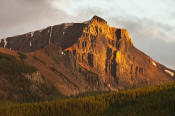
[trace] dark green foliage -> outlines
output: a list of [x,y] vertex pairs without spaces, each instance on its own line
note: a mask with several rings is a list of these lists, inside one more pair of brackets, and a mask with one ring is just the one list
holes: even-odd
[[79,95],[70,96],[76,98],[82,97],[93,96],[94,96],[103,94],[108,93],[110,92],[108,91],[89,91],[87,92],[77,94]]
[[[50,67],[51,70],[57,73],[57,74],[65,79],[67,79],[67,77],[65,76],[55,68],[54,67]],[[67,81],[69,81],[68,79]]]
[[0,53],[0,74],[10,75],[13,76],[18,75],[22,73],[32,73],[37,71],[37,69],[35,67],[31,66],[28,65],[24,63],[24,62],[17,59],[16,58],[15,56],[10,55],[2,53]]
[[3,116],[12,116],[10,115],[17,116],[174,116],[175,114],[175,83],[170,83],[160,86],[154,86],[146,88],[139,88],[116,92],[111,92],[93,96],[82,97],[59,100],[50,102],[36,103],[25,104],[17,105],[13,105],[4,107],[0,107],[0,115]]
[[18,54],[21,60],[23,60],[27,58],[27,57],[24,53],[20,52],[18,52]]
[[52,67],[50,67],[51,70],[55,72],[58,72],[56,68]]
[[32,57],[37,61],[38,61],[43,64],[46,64],[46,62],[44,62],[44,61],[40,59],[35,56]]

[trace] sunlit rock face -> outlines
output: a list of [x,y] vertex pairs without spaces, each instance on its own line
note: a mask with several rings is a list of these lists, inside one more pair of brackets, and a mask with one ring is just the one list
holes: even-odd
[[[125,88],[145,85],[158,84],[171,80],[172,79],[168,77],[160,70],[161,64],[157,63],[152,64],[153,60],[151,58],[135,48],[127,30],[125,29],[114,28],[109,26],[105,20],[99,17],[95,16],[87,23],[88,25],[83,28],[82,34],[79,38],[77,43],[70,47],[64,50],[72,52],[77,62],[83,67],[99,75],[100,77],[107,86],[111,88]],[[156,68],[155,65],[159,65]]]
[[34,52],[40,49],[49,49],[47,54],[52,58],[61,69],[67,74],[69,74],[68,79],[74,79],[74,84],[77,83],[74,93],[78,91],[87,91],[91,89],[100,90],[114,90],[133,87],[148,85],[159,84],[170,81],[175,79],[164,71],[164,70],[168,69],[162,65],[154,61],[148,56],[143,53],[136,48],[135,48],[127,30],[118,28],[110,27],[105,20],[95,15],[91,20],[83,23],[68,23],[49,27],[45,29],[22,35],[8,38],[5,40],[0,42],[0,46],[8,48],[13,50],[17,50],[25,52]]
[[128,50],[133,48],[133,44],[131,40],[127,31],[127,30],[123,29],[119,29],[108,26],[107,22],[99,17],[96,16],[92,18],[92,19],[88,24],[83,30],[83,32],[77,43],[71,47],[66,49],[68,51],[72,51],[78,63],[82,66],[100,75],[100,76],[103,80],[108,85],[116,87],[118,86],[119,78],[120,75],[123,75],[124,71],[128,68],[130,64],[126,63],[126,61],[124,57],[124,54],[128,52]]

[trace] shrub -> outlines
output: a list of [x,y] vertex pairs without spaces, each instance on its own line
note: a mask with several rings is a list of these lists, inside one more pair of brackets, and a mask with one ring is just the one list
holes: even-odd
[[27,58],[27,57],[24,53],[20,52],[18,52],[18,54],[21,60],[23,60]]

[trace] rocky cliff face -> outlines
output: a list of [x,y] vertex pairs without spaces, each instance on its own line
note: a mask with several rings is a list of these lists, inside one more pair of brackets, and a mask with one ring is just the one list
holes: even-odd
[[83,32],[77,43],[70,47],[65,50],[71,52],[74,56],[77,62],[83,67],[99,75],[105,84],[110,88],[126,88],[136,86],[148,85],[155,84],[159,84],[168,81],[173,80],[173,76],[167,75],[165,69],[162,70],[160,67],[162,67],[160,64],[151,59],[151,58],[135,48],[127,30],[110,27],[105,20],[95,16],[88,24],[83,30]]
[[[55,63],[51,68],[51,69],[60,80],[61,81],[54,81],[57,79],[51,79],[58,90],[65,94],[63,90],[72,90],[67,93],[70,94],[74,94],[80,92],[92,90],[114,90],[133,87],[156,84],[159,84],[174,80],[175,76],[173,70],[169,69],[162,65],[158,63],[140,51],[136,48],[135,48],[127,30],[118,28],[110,27],[105,20],[95,15],[91,20],[84,23],[69,23],[53,26],[47,28],[42,30],[29,33],[22,35],[7,38],[0,41],[0,46],[2,47],[24,52],[29,53],[34,53],[39,50],[43,50],[46,55]],[[62,82],[62,86],[57,86],[61,83],[58,82]],[[46,78],[55,78],[46,76]]]

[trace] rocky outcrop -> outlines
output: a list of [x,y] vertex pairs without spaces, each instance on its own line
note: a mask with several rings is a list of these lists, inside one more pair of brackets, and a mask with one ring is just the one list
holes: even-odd
[[54,70],[55,73],[62,81],[68,88],[62,86],[62,89],[69,89],[68,85],[71,85],[72,94],[91,90],[114,90],[133,87],[148,85],[159,84],[174,80],[175,76],[174,75],[175,72],[158,63],[142,52],[135,48],[127,30],[118,28],[110,27],[105,20],[95,15],[91,20],[83,23],[69,23],[53,26],[47,28],[42,30],[29,33],[22,35],[7,38],[0,41],[0,46],[6,48],[13,50],[21,51],[26,52],[34,52],[42,49],[55,63],[56,70]]
[[24,77],[28,80],[34,82],[34,83],[43,84],[45,83],[45,81],[42,76],[40,72],[35,72],[31,74],[24,74]]

